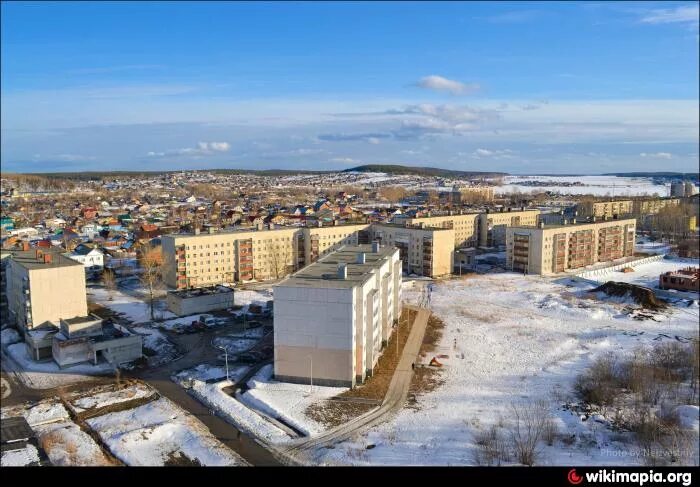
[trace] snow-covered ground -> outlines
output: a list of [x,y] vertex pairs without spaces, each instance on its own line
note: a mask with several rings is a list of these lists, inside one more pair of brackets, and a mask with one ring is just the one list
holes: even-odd
[[148,365],[154,367],[170,361],[177,357],[178,353],[174,344],[164,335],[158,330],[146,325],[133,327],[132,331],[143,336],[143,346],[156,354],[152,356],[148,356]]
[[30,444],[27,444],[25,448],[18,450],[2,452],[0,459],[0,466],[4,467],[15,466],[27,466],[39,462],[39,454],[37,448]]
[[[2,409],[2,418],[12,417],[20,415],[24,417],[35,434],[39,444],[45,451],[52,465],[61,466],[92,466],[111,465],[112,463],[104,453],[94,439],[71,420],[68,412],[56,396],[29,407],[22,405]],[[32,445],[26,452],[31,453],[36,449]],[[3,456],[3,466],[5,461]]]
[[33,429],[37,436],[39,442],[54,466],[107,466],[113,464],[92,437],[85,432],[76,424],[69,420],[67,421],[55,422],[34,427]]
[[[142,323],[151,321],[150,311],[150,307],[147,301],[129,295],[117,290],[109,291],[103,288],[90,287],[87,291],[88,300],[110,309],[115,313],[119,314],[133,323]],[[155,313],[157,318],[173,318],[177,316],[166,310],[162,301],[156,301],[157,304]]]
[[128,465],[133,466],[161,466],[167,463],[169,458],[176,458],[181,454],[193,461],[197,461],[206,466],[229,466],[246,464],[243,460],[213,437],[202,423],[193,416],[187,413],[164,397],[133,409],[111,413],[86,420],[90,427],[96,431],[115,456]]
[[127,402],[136,399],[151,397],[156,391],[141,383],[137,383],[120,389],[114,390],[114,386],[107,386],[105,391],[95,393],[91,391],[90,395],[85,395],[77,397],[71,398],[70,405],[75,413],[81,413],[91,409],[95,409]]
[[[225,366],[215,366],[207,364],[201,364],[193,368],[180,371],[172,377],[173,381],[179,384],[183,384],[190,380],[200,381],[204,382],[217,379],[222,380],[226,378],[226,370]],[[230,381],[236,381],[243,377],[250,368],[247,366],[230,365],[228,373]]]
[[22,340],[19,334],[16,329],[10,328],[4,328],[0,333],[0,344],[4,346],[14,344]]
[[223,381],[210,384],[200,381],[193,381],[190,391],[206,405],[212,408],[229,422],[249,434],[266,442],[273,443],[281,443],[289,440],[291,436],[264,417],[223,391],[222,390],[234,384],[230,381]]
[[269,300],[273,300],[272,288],[264,288],[266,289],[252,290],[235,290],[234,295],[234,304],[237,306],[243,306],[243,308],[233,313],[239,315],[248,312],[248,309],[251,304],[255,304],[264,307]]
[[[654,184],[652,180],[647,178],[639,178],[608,176],[549,176],[530,175],[526,176],[505,176],[503,185],[496,187],[496,194],[505,194],[515,192],[529,192],[533,191],[542,192],[549,191],[564,194],[589,194],[602,196],[607,195],[619,197],[657,194],[662,197],[669,196],[670,186]],[[552,185],[542,186],[531,186],[519,184],[526,181],[551,181]],[[562,183],[572,183],[574,182],[581,182],[586,186],[563,186]]]
[[26,346],[23,342],[10,345],[5,349],[13,360],[18,363],[21,369],[20,378],[29,388],[46,389],[88,380],[95,375],[105,375],[113,372],[113,366],[105,361],[96,365],[88,364],[78,364],[61,370],[54,361],[40,362],[32,360],[27,353]]
[[[512,425],[512,406],[544,399],[561,433],[575,439],[569,444],[558,440],[551,446],[542,445],[537,465],[641,464],[644,458],[632,454],[633,447],[597,421],[582,421],[578,415],[561,407],[567,400],[573,399],[573,382],[576,376],[591,365],[596,358],[608,352],[628,353],[637,347],[673,340],[685,342],[698,336],[698,307],[675,307],[656,313],[655,320],[637,321],[626,312],[627,304],[617,304],[613,300],[599,301],[588,297],[591,286],[583,284],[564,285],[565,280],[552,281],[541,277],[501,273],[433,283],[432,310],[445,321],[444,333],[435,354],[447,354],[441,375],[445,383],[432,392],[417,396],[418,410],[404,409],[395,417],[350,441],[317,452],[323,463],[390,465],[475,465],[475,435],[500,422],[507,431]],[[421,289],[406,286],[403,291],[404,299],[411,301]]]
[[635,271],[626,273],[618,270],[605,272],[598,275],[592,276],[589,279],[603,283],[609,281],[625,282],[657,289],[660,274],[670,271],[674,271],[692,266],[693,267],[700,267],[700,261],[688,259],[665,259],[658,261],[635,266],[633,263],[631,266]]
[[335,396],[347,390],[347,388],[333,387],[325,387],[313,386],[312,390],[309,385],[279,382],[272,380],[273,366],[269,365],[262,368],[248,383],[250,389],[241,396],[241,401],[249,406],[262,411],[270,416],[283,419],[287,423],[307,435],[312,436],[320,434],[327,429],[324,425],[313,420],[305,414],[307,407]]
[[256,344],[260,340],[257,338],[253,339],[232,337],[222,336],[223,337],[218,337],[213,340],[213,345],[216,347],[225,349],[230,354],[239,353],[248,350]]

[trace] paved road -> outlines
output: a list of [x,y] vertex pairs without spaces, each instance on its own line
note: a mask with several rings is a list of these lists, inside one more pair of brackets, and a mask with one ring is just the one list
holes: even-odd
[[329,431],[318,437],[303,440],[286,449],[280,450],[284,453],[292,455],[346,440],[363,430],[386,420],[388,416],[397,412],[402,409],[405,403],[413,374],[412,364],[416,361],[424,336],[430,313],[429,309],[406,305],[403,307],[417,312],[413,326],[403,350],[402,355],[384,399],[380,407],[358,417],[347,423]]

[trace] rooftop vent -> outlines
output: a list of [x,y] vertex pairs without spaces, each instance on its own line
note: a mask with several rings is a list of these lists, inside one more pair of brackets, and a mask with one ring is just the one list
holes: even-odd
[[545,225],[545,222],[544,221],[540,221],[539,224],[538,223],[540,229],[544,229]]
[[347,279],[347,275],[348,273],[347,268],[347,264],[345,263],[339,263],[337,269],[337,275],[338,279]]
[[215,228],[212,226],[211,225],[208,229],[208,233],[211,234],[215,233]]
[[201,234],[200,233],[200,229],[199,228],[195,228],[194,230],[194,234],[197,235]]
[[357,254],[356,264],[365,264],[366,260],[366,256],[364,252],[361,252]]
[[50,254],[43,254],[43,262],[46,264],[51,264],[52,262],[52,255]]
[[22,250],[27,251],[31,250],[30,249],[30,243],[27,241],[23,241],[22,244]]
[[374,253],[378,253],[380,249],[380,243],[376,241],[372,243],[372,252]]

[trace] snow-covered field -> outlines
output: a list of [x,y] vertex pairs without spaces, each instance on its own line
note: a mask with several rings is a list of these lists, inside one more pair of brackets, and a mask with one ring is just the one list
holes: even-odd
[[[574,440],[569,443],[558,440],[551,446],[542,445],[538,465],[641,464],[644,458],[635,454],[635,448],[595,420],[584,421],[576,414],[561,407],[567,400],[573,400],[573,380],[598,357],[608,352],[628,353],[638,347],[674,340],[685,342],[698,336],[698,307],[676,307],[656,313],[655,320],[635,321],[624,309],[630,305],[586,298],[590,285],[564,284],[565,280],[552,281],[539,277],[502,273],[434,283],[432,311],[444,320],[446,326],[436,354],[447,354],[441,374],[446,383],[431,392],[417,397],[418,410],[404,409],[398,415],[355,439],[318,452],[322,462],[330,464],[412,465],[475,465],[475,435],[499,423],[512,428],[512,404],[521,405],[544,399],[561,433]],[[404,300],[413,300],[420,293],[421,283],[404,286]]]
[[[118,290],[108,291],[102,288],[89,287],[87,291],[88,300],[110,309],[115,313],[119,314],[133,323],[142,323],[151,321],[150,312],[150,307],[147,301],[125,294]],[[177,316],[166,310],[162,301],[156,301],[157,307],[155,314],[159,318],[173,318]],[[108,299],[112,296],[112,300]]]
[[[505,176],[503,185],[495,188],[496,194],[505,194],[515,192],[526,192],[535,191],[542,192],[549,191],[564,194],[589,194],[603,196],[608,194],[616,197],[646,195],[657,194],[662,197],[669,196],[670,186],[654,184],[652,180],[647,178],[639,178],[608,176],[547,176],[529,175],[527,176]],[[543,186],[533,186],[518,184],[527,181],[551,182],[551,185]],[[578,181],[585,186],[565,186],[561,183],[573,183]]]
[[213,437],[202,423],[193,416],[179,408],[165,397],[133,409],[108,414],[86,420],[90,427],[96,431],[115,456],[130,466],[161,466],[167,463],[169,459],[177,459],[181,454],[192,460],[208,466],[229,466],[246,464],[243,460]]
[[242,402],[271,416],[282,419],[307,435],[313,436],[321,433],[327,429],[324,425],[313,420],[304,413],[307,407],[335,396],[347,390],[346,388],[334,387],[324,387],[314,386],[312,390],[309,385],[278,382],[271,379],[273,371],[272,364],[262,368],[247,384],[251,388],[240,397]]
[[20,379],[30,388],[43,389],[51,388],[91,379],[90,375],[103,375],[111,373],[113,369],[112,365],[106,362],[101,362],[96,365],[86,364],[78,364],[61,370],[54,361],[44,362],[36,362],[28,356],[24,342],[10,345],[6,349],[13,360],[18,363],[22,371],[19,375]]
[[642,286],[658,289],[659,275],[666,272],[679,270],[690,266],[695,267],[700,266],[700,261],[688,259],[665,259],[658,261],[644,264],[636,266],[632,265],[634,272],[625,273],[618,270],[606,272],[590,277],[591,280],[595,280],[603,283],[609,281],[625,282]]
[[153,389],[141,383],[137,383],[124,388],[116,390],[111,386],[104,387],[105,391],[95,393],[91,390],[91,394],[73,398],[69,401],[74,413],[81,413],[91,409],[101,408],[107,406],[119,404],[133,400],[152,396],[154,393]]
[[4,452],[0,455],[0,466],[4,467],[15,466],[17,467],[22,466],[27,466],[39,462],[39,454],[37,448],[28,443],[24,449]]

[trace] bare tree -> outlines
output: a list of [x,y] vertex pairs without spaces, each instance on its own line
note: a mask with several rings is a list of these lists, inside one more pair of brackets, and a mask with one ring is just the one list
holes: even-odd
[[155,312],[154,308],[156,291],[162,287],[162,279],[164,268],[164,262],[161,247],[145,247],[140,256],[139,261],[142,271],[140,278],[141,283],[147,289],[149,303],[151,320],[155,320]]
[[113,300],[113,294],[117,287],[117,284],[115,274],[113,270],[106,268],[103,272],[102,278],[104,287],[108,292],[110,301]]
[[544,438],[547,427],[547,421],[548,417],[546,403],[539,401],[532,404],[521,406],[512,405],[514,424],[511,433],[512,447],[518,462],[525,465],[531,466],[535,464],[538,454],[538,443]]

